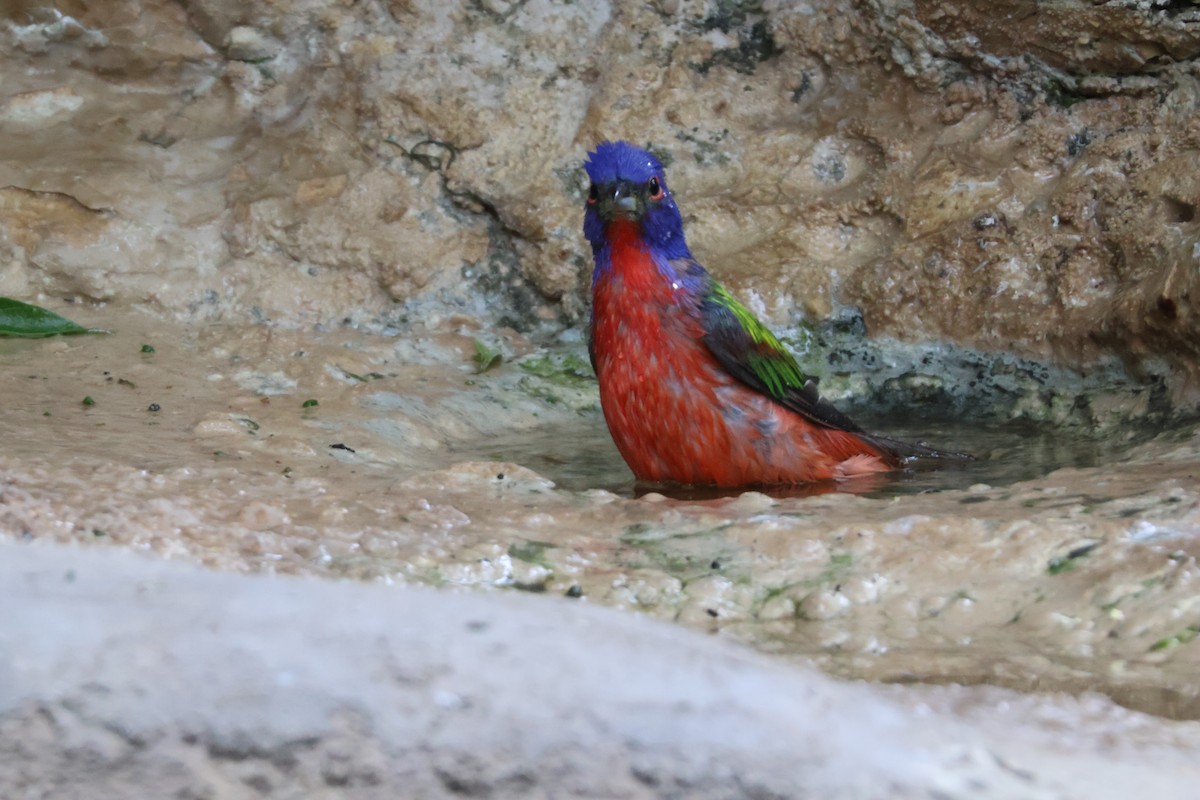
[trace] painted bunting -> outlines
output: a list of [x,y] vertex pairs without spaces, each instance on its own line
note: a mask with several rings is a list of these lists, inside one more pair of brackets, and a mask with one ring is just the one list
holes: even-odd
[[667,185],[663,165],[651,153],[625,142],[602,142],[584,163],[590,182],[582,228],[594,254],[590,351],[598,381],[604,418],[621,454],[638,480],[727,487],[792,484],[839,479],[893,470],[913,458],[956,455],[867,433],[818,394],[816,379],[805,374],[779,340],[694,259],[684,236],[681,214]]

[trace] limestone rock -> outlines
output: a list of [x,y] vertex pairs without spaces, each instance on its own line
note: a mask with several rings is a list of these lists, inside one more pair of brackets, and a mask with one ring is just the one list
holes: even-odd
[[1018,0],[996,4],[829,0],[801,3],[676,2],[631,6],[598,0],[473,3],[424,1],[336,5],[300,0],[255,7],[219,0],[190,3],[82,3],[58,13],[29,2],[10,6],[0,32],[12,66],[0,87],[0,128],[39,134],[5,137],[0,149],[0,187],[67,198],[105,213],[104,225],[62,235],[6,221],[0,288],[142,303],[182,316],[244,315],[289,323],[372,317],[401,308],[419,315],[458,310],[524,326],[584,319],[590,255],[579,233],[582,156],[598,139],[624,137],[653,147],[667,160],[696,254],[774,324],[826,320],[858,308],[870,334],[949,341],[1085,366],[1113,356],[1166,375],[1180,401],[1200,382],[1200,329],[1193,309],[1200,237],[1194,164],[1200,148],[1200,89],[1193,66],[1200,51],[1200,13],[1149,2],[1040,4]]

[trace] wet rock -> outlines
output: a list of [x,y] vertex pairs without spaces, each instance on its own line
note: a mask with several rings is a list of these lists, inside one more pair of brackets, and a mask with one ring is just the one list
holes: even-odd
[[[903,793],[975,800],[1061,796],[1030,787],[1067,785],[1094,798],[1120,798],[1142,788],[1163,799],[1184,798],[1196,779],[1194,729],[1157,732],[1138,715],[1119,716],[1095,700],[1043,699],[1035,704],[1004,694],[928,689],[913,702],[891,689],[838,683],[810,671],[787,668],[720,641],[571,601],[429,592],[425,590],[226,575],[119,554],[5,543],[0,564],[0,600],[10,611],[0,633],[0,669],[7,675],[0,702],[0,792],[77,792],[101,799],[143,794],[204,796],[236,782],[267,798],[319,793],[333,786],[367,796],[457,797],[468,791],[504,799],[570,791],[574,797],[664,796],[680,785],[692,797],[726,797],[748,791],[783,796],[815,792],[828,799]],[[983,716],[973,729],[959,720],[962,714]]]
[[[1170,716],[1197,717],[1192,613],[1200,516],[1194,478],[1198,441],[1190,428],[1162,431],[1138,445],[1109,431],[1106,449],[1077,449],[1063,431],[957,429],[981,447],[981,461],[857,488],[867,496],[805,491],[682,496],[671,489],[638,498],[599,413],[524,393],[522,380],[575,382],[580,396],[596,388],[566,366],[572,349],[535,356],[542,378],[509,361],[480,376],[472,369],[470,338],[433,333],[403,338],[344,328],[321,333],[239,326],[174,326],[131,314],[108,336],[5,343],[0,349],[0,396],[11,398],[0,421],[0,536],[134,549],[237,572],[294,573],[395,584],[464,585],[478,590],[562,593],[710,630],[853,677],[878,680],[985,681],[1015,688],[1101,691],[1117,701]],[[987,367],[1013,385],[1038,384],[1043,372],[1002,358]],[[151,397],[164,402],[156,416],[143,411]],[[79,306],[80,322],[95,325],[94,311]],[[160,343],[152,360],[139,351],[148,341]],[[86,392],[98,401],[85,411],[77,399]],[[317,386],[321,405],[301,407]],[[105,379],[126,375],[133,388]]]
[[39,126],[52,125],[67,120],[83,106],[83,98],[68,87],[58,87],[54,89],[27,92],[11,96],[0,110],[0,124],[14,129],[33,129]]
[[682,622],[697,624],[708,622],[716,623],[734,621],[744,618],[750,601],[746,595],[750,594],[749,587],[737,586],[731,579],[718,575],[709,575],[689,581],[685,587],[683,601],[678,613],[677,619]]
[[261,62],[272,58],[277,51],[279,45],[271,41],[258,30],[249,26],[240,25],[231,28],[226,40],[226,53],[229,58],[241,61],[254,62]]
[[848,612],[851,602],[849,598],[836,589],[823,589],[807,595],[796,606],[797,614],[804,619],[814,621],[827,621],[844,615]]
[[771,595],[758,609],[756,615],[757,619],[767,621],[790,619],[797,616],[797,604],[796,599],[783,592],[779,592]]
[[244,509],[241,516],[241,520],[250,530],[261,531],[272,529],[290,523],[290,519],[284,510],[279,507],[260,502],[250,502]]
[[657,610],[661,614],[667,615],[680,601],[683,585],[680,579],[655,570],[636,570],[621,574],[612,579],[608,587],[599,594],[608,604],[621,608],[644,610]]

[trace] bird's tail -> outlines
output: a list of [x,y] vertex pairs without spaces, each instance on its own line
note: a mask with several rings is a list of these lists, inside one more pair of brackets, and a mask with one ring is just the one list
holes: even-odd
[[863,439],[880,449],[890,454],[902,463],[906,463],[919,460],[968,461],[977,460],[973,455],[963,452],[937,449],[922,443],[915,443],[905,442],[874,434],[860,435]]

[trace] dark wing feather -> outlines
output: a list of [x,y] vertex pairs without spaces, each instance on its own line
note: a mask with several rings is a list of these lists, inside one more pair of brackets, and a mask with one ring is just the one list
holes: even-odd
[[929,458],[956,460],[974,460],[970,454],[936,449],[922,444],[905,442],[866,432],[848,417],[819,395],[816,378],[805,375],[793,357],[770,331],[723,287],[705,274],[708,283],[699,305],[701,326],[704,331],[703,340],[722,367],[747,386],[769,397],[818,425],[855,434],[868,442],[900,459]]
[[767,328],[718,283],[712,281],[699,306],[701,325],[704,331],[703,341],[723,368],[743,383],[821,426],[861,434],[863,429],[819,395],[816,378],[805,375],[793,357]]

